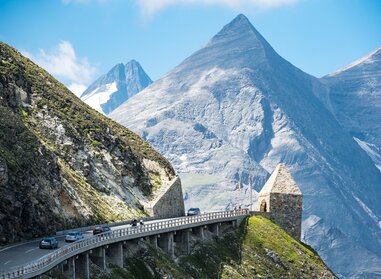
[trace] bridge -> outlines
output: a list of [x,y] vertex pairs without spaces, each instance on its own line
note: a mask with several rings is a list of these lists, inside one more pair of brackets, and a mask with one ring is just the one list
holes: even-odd
[[[113,227],[110,233],[86,237],[85,239],[69,244],[65,244],[61,247],[55,250],[47,252],[37,249],[39,241],[15,245],[0,251],[0,279],[17,278],[31,278],[36,277],[56,269],[73,279],[82,278],[86,279],[90,278],[90,270],[89,266],[90,260],[104,270],[106,267],[106,254],[111,262],[118,266],[123,267],[123,260],[125,252],[125,248],[129,241],[144,239],[150,242],[155,248],[159,247],[173,257],[175,256],[175,246],[180,245],[187,255],[191,252],[190,241],[189,243],[191,233],[202,239],[204,238],[204,230],[207,229],[217,236],[220,234],[220,227],[222,223],[229,223],[235,226],[247,216],[251,213],[246,209],[241,209],[232,211],[214,212],[193,216],[181,217],[163,220],[155,220],[148,222],[144,225],[133,227],[129,225],[122,225]],[[12,257],[22,260],[26,253],[30,253],[32,258],[23,260],[22,264],[15,266],[8,267],[6,260]],[[46,253],[44,256],[39,253],[35,255],[27,251]]]

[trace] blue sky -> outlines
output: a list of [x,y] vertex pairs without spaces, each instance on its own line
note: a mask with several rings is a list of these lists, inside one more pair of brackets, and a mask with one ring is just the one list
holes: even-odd
[[0,40],[16,48],[30,57],[75,91],[79,91],[117,63],[137,59],[154,81],[159,78],[201,47],[227,23],[240,13],[245,14],[256,28],[268,41],[280,55],[304,71],[319,77],[334,71],[365,55],[381,45],[381,1],[371,0],[41,0],[35,1],[23,0],[0,0]]

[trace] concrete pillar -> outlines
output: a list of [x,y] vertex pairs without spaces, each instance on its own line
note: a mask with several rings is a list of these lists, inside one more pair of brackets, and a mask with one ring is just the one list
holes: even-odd
[[196,227],[192,229],[192,231],[197,237],[201,238],[202,241],[204,238],[204,230],[203,226],[198,226],[200,227]]
[[75,263],[76,272],[77,278],[84,279],[90,279],[90,270],[89,259],[89,255],[88,253],[84,253],[79,255]]
[[161,234],[158,242],[158,246],[164,250],[166,252],[173,258],[174,258],[174,237],[173,232],[168,232],[170,233]]
[[105,247],[100,247],[95,249],[94,249],[90,255],[90,257],[91,261],[102,269],[106,269],[106,258]]
[[217,223],[209,225],[209,229],[215,236],[219,236],[220,227],[220,223]]
[[55,268],[58,273],[63,275],[64,273],[64,266],[66,261],[59,263]]
[[150,236],[149,239],[152,246],[157,249],[158,247],[158,236],[156,235],[152,235],[154,236]]
[[76,279],[75,266],[75,257],[72,257],[67,260],[67,268],[65,274],[68,277],[74,279]]
[[123,268],[123,243],[121,242],[118,243],[110,244],[108,251],[108,256],[110,257],[110,261],[114,264],[122,268]]
[[191,253],[190,244],[190,230],[184,230],[182,233],[182,244],[183,248],[187,255],[189,255]]
[[233,220],[232,222],[231,220],[231,223],[233,227],[233,228],[237,228],[238,224],[237,225],[237,220]]

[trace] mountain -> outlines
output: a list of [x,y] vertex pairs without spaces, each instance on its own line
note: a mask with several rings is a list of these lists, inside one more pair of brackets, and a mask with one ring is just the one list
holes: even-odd
[[58,230],[99,223],[129,219],[138,216],[148,216],[143,207],[154,199],[157,192],[174,179],[175,173],[170,163],[139,137],[124,127],[112,121],[89,107],[50,75],[5,43],[0,42],[0,244],[51,234]]
[[194,247],[190,255],[178,257],[174,260],[160,250],[154,248],[150,245],[141,241],[138,246],[129,248],[129,255],[125,260],[126,265],[124,269],[114,268],[110,274],[97,277],[94,271],[94,278],[173,278],[180,279],[203,278],[217,279],[238,278],[293,278],[338,278],[326,266],[313,249],[301,243],[296,241],[277,226],[267,219],[257,216],[252,216],[237,229],[225,228],[221,238],[216,238],[209,232],[205,230],[206,241],[201,242],[192,240]]
[[106,74],[101,76],[84,91],[80,97],[83,101],[98,111],[107,115],[116,108],[128,99],[142,90],[152,83],[152,81],[137,61],[133,60],[124,65],[121,63],[116,65]]
[[[139,134],[165,155],[179,172],[188,172],[189,179],[184,181],[186,207],[198,205],[203,210],[214,210],[249,205],[249,175],[254,175],[254,183],[257,191],[263,186],[268,174],[281,162],[286,164],[303,193],[303,219],[304,241],[313,246],[333,270],[342,277],[369,278],[369,274],[381,276],[381,206],[379,199],[381,192],[381,174],[369,157],[340,125],[335,118],[316,96],[327,94],[328,88],[317,79],[303,72],[278,55],[244,15],[239,15],[208,42],[206,46],[196,52],[163,77],[130,99],[110,114],[112,118]],[[349,264],[343,259],[350,259],[357,264]]]
[[341,125],[350,133],[360,146],[372,159],[381,172],[381,74],[381,47],[364,57],[333,73],[322,78],[321,81],[329,87],[329,93],[319,96]]

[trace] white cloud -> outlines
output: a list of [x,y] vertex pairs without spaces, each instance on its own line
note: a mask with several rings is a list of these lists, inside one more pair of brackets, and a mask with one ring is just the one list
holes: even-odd
[[295,3],[300,0],[136,0],[140,8],[143,15],[147,16],[151,16],[157,12],[166,8],[170,6],[185,4],[191,5],[195,4],[208,5],[216,5],[223,6],[231,8],[235,8],[246,7],[251,6],[259,8],[272,8]]
[[41,49],[36,56],[25,51],[21,52],[47,71],[69,87],[73,92],[78,94],[79,91],[93,80],[94,75],[96,72],[96,68],[92,65],[91,65],[86,57],[78,58],[74,49],[70,42],[66,41],[61,41],[53,51],[48,52]]
[[69,85],[68,88],[71,91],[77,96],[80,97],[80,96],[87,88],[87,86],[83,84],[73,83]]

